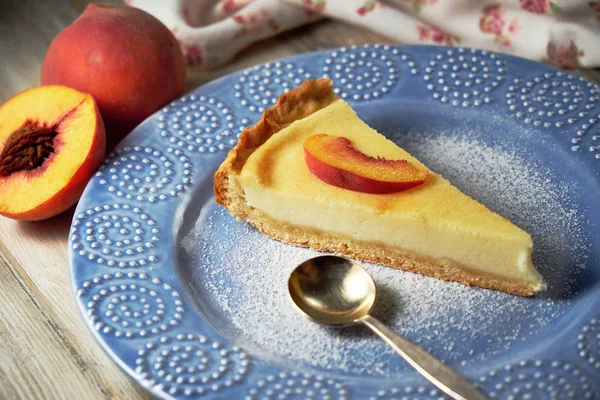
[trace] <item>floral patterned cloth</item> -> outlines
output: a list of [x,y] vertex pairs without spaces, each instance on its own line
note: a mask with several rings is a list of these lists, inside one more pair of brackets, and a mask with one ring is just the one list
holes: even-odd
[[315,21],[323,17],[329,17],[365,27],[399,42],[472,47],[507,53],[552,64],[562,68],[600,67],[600,1],[576,0],[339,0],[125,0],[128,4],[148,11],[164,22],[178,38],[189,64],[209,68],[226,63],[239,51],[254,42]]

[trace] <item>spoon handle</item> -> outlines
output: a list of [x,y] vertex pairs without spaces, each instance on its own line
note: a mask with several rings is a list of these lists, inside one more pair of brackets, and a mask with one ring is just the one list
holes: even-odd
[[428,380],[445,393],[454,399],[459,400],[486,400],[487,398],[471,383],[422,349],[396,333],[374,317],[368,315],[358,320],[362,323],[367,326],[388,344],[414,368]]

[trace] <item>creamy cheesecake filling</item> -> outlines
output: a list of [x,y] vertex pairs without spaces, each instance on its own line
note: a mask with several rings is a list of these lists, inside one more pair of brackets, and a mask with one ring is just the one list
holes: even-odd
[[319,133],[348,137],[355,148],[370,156],[407,160],[419,168],[427,168],[422,163],[361,121],[346,102],[340,100],[280,130],[250,155],[239,172],[231,176],[232,190],[237,190],[250,207],[257,209],[274,220],[309,229],[336,233],[365,243],[381,243],[392,248],[405,250],[427,257],[451,260],[474,271],[528,283],[534,292],[545,288],[541,275],[534,268],[531,261],[532,241],[529,234],[455,188],[446,180],[432,171],[423,185],[398,193],[382,195],[367,194],[343,189],[325,183],[311,174],[304,160],[303,144],[308,136]]
[[532,289],[536,291],[543,288],[541,275],[536,271],[531,262],[532,242],[513,239],[496,235],[492,232],[474,234],[438,221],[428,221],[426,217],[421,215],[397,215],[375,214],[362,210],[348,210],[337,206],[331,207],[326,204],[316,202],[311,198],[289,198],[285,194],[242,182],[241,186],[248,204],[275,220],[301,227],[337,233],[360,241],[381,243],[388,246],[407,250],[426,257],[438,258],[448,258],[457,263],[479,272],[531,283]]

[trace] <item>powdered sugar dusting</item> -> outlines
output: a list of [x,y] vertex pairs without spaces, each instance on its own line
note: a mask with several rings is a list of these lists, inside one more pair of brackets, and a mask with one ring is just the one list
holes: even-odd
[[573,193],[577,186],[575,182],[562,180],[551,171],[536,163],[536,155],[521,152],[515,148],[508,150],[497,147],[493,148],[466,134],[448,136],[438,135],[425,135],[414,133],[398,137],[399,145],[413,153],[433,170],[440,173],[461,190],[510,220],[531,234],[534,242],[534,263],[550,285],[550,292],[543,296],[569,296],[570,287],[565,285],[572,270],[568,268],[557,269],[556,266],[567,266],[580,263],[586,246],[581,229],[582,223],[578,202]]
[[[526,339],[538,338],[541,345],[569,309],[575,280],[585,252],[585,241],[579,227],[581,223],[572,183],[562,182],[548,170],[514,151],[495,148],[462,135],[408,135],[399,138],[399,144],[417,156],[432,169],[441,173],[458,187],[531,233],[534,239],[534,262],[551,286],[549,291],[541,296],[530,299],[465,286],[371,264],[363,263],[376,281],[379,298],[374,313],[398,331],[449,363],[476,367],[482,362],[527,350]],[[239,223],[217,206],[207,205],[192,234],[185,238],[182,245],[193,257],[195,268],[192,286],[198,302],[213,315],[218,315],[219,322],[212,322],[222,334],[263,357],[289,365],[300,363],[345,374],[384,376],[409,368],[382,343],[362,328],[335,330],[319,326],[305,319],[295,311],[287,296],[287,279],[295,265],[316,254],[312,250],[293,247],[267,238],[245,223]]]

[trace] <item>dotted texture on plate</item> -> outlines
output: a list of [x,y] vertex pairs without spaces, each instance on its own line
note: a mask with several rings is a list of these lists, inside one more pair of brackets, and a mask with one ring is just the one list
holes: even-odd
[[84,257],[93,262],[111,267],[132,268],[143,266],[158,261],[154,246],[159,240],[159,231],[154,220],[140,208],[125,204],[116,204],[111,205],[97,206],[77,214],[73,221],[71,231],[71,247],[79,257]]
[[512,112],[526,123],[547,128],[554,126],[560,128],[567,124],[573,124],[588,115],[588,111],[592,109],[598,100],[598,86],[580,77],[559,71],[560,72],[549,72],[531,79],[525,80],[521,78],[515,78],[509,87],[506,96],[506,102]]
[[[77,301],[87,323],[101,343],[131,376],[161,398],[233,398],[243,392],[246,399],[314,399],[427,400],[447,398],[438,390],[423,381],[404,385],[391,379],[384,384],[361,384],[369,377],[347,377],[302,368],[289,369],[251,356],[219,335],[182,293],[185,289],[177,271],[177,253],[172,247],[182,218],[187,218],[185,207],[199,192],[211,194],[212,175],[227,151],[234,146],[240,133],[259,119],[262,112],[276,103],[279,97],[308,79],[326,76],[333,80],[335,93],[355,106],[358,113],[392,102],[417,104],[423,110],[433,108],[437,116],[489,112],[490,118],[505,118],[514,127],[555,142],[592,169],[600,155],[600,87],[579,77],[550,67],[480,50],[426,46],[367,45],[346,47],[262,64],[237,73],[197,89],[164,107],[136,130],[105,161],[82,196],[72,222],[69,244],[69,260]],[[597,399],[600,364],[600,323],[589,315],[565,335],[572,345],[564,348],[539,351],[533,361],[514,360],[496,368],[476,372],[478,386],[493,399]]]
[[189,158],[178,149],[168,148],[166,153],[151,147],[133,146],[135,147],[125,147],[117,150],[108,157],[96,176],[100,185],[106,185],[108,192],[127,199],[153,203],[171,198],[186,190],[191,181],[192,167]]
[[379,391],[376,396],[370,396],[368,400],[442,400],[449,398],[436,389],[432,388],[432,386],[418,386],[409,385],[400,388],[398,387]]
[[570,364],[559,361],[522,361],[516,364],[509,363],[500,369],[489,371],[487,375],[480,378],[480,384],[486,391],[492,399],[527,399],[578,400],[595,398],[595,388],[591,380],[582,372]]
[[423,76],[427,89],[431,92],[433,97],[441,102],[463,107],[476,106],[492,102],[491,92],[499,87],[506,79],[506,66],[503,60],[494,54],[486,51],[458,49],[458,50],[451,49],[436,55],[434,59],[428,63]]
[[253,68],[245,70],[239,78],[239,82],[234,85],[235,97],[239,100],[240,104],[252,112],[261,113],[267,108],[273,106],[281,95],[298,86],[304,81],[313,77],[305,68],[296,66],[293,62],[275,62],[273,63],[267,63]]
[[600,159],[600,114],[590,118],[583,124],[579,130],[577,130],[571,140],[572,145],[571,149],[574,151],[582,151],[592,153],[596,159]]
[[137,353],[136,366],[136,372],[141,378],[145,384],[170,395],[201,396],[211,392],[221,392],[234,387],[244,380],[251,368],[251,362],[249,357],[237,347],[229,347],[200,335],[193,333],[185,334],[181,333],[174,336],[164,336],[157,340],[150,341]]
[[208,152],[212,153],[231,148],[237,141],[238,134],[250,123],[247,118],[237,118],[230,108],[216,98],[193,94],[188,96],[184,96],[162,109],[161,113],[158,117],[158,127],[161,136],[167,139],[171,145],[187,148],[189,151]]
[[122,336],[126,338],[145,337],[150,335],[168,331],[180,323],[184,310],[183,304],[178,293],[168,284],[163,282],[158,278],[152,278],[144,273],[129,272],[125,273],[118,272],[114,274],[105,274],[83,282],[77,294],[85,303],[86,315],[89,322],[96,330],[106,334],[113,334],[118,337]]
[[350,400],[348,392],[341,383],[335,381],[321,376],[317,376],[309,374],[301,374],[296,372],[288,373],[282,373],[275,375],[270,375],[263,379],[258,381],[255,387],[251,388],[247,397],[248,400],[286,400],[290,399],[339,400]]
[[[408,73],[415,76],[419,71],[411,56],[406,54],[398,49],[388,46],[373,45],[368,46],[344,48],[331,52],[324,62],[323,71],[323,76],[331,78],[334,82],[334,91],[343,99],[347,100],[364,101],[372,99],[377,99],[388,94],[397,83],[401,74]],[[406,66],[406,70],[401,70],[401,65]]]
[[581,332],[578,336],[578,342],[577,346],[579,351],[579,355],[584,359],[588,361],[590,365],[597,370],[600,370],[600,320],[594,317],[590,322],[583,327]]

